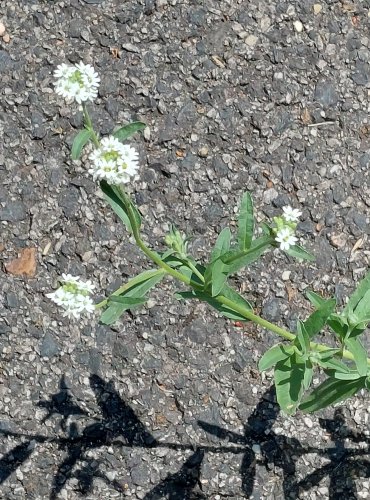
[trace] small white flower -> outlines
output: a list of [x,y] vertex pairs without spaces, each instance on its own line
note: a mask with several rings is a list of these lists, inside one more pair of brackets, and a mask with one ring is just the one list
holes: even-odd
[[89,158],[92,163],[92,168],[89,169],[89,173],[93,176],[94,180],[99,179],[104,179],[110,184],[127,184],[131,179],[136,177],[139,167],[138,158],[138,154],[135,149],[128,145],[123,144],[116,138],[111,136],[102,139],[99,147],[90,154]]
[[298,222],[299,218],[302,214],[298,209],[295,209],[289,206],[284,206],[283,209],[283,218],[288,222]]
[[295,245],[298,240],[297,239],[294,235],[292,229],[288,227],[283,227],[285,228],[280,229],[276,234],[275,240],[280,244],[280,249],[283,250],[288,250],[291,246]]
[[59,306],[64,309],[63,316],[78,318],[82,313],[86,313],[90,314],[94,312],[95,306],[92,300],[88,295],[93,291],[94,287],[90,280],[83,282],[80,278],[67,274],[62,274],[62,285],[56,291],[45,295]]
[[65,64],[59,65],[55,71],[54,76],[57,80],[55,86],[56,93],[61,96],[70,101],[74,100],[79,104],[86,101],[93,101],[97,96],[100,79],[92,66],[81,62],[73,66],[69,66]]

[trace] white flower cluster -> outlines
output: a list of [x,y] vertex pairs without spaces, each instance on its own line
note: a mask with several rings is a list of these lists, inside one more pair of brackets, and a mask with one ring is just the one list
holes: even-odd
[[128,183],[131,179],[136,177],[139,167],[138,158],[138,154],[135,149],[128,145],[123,144],[116,138],[111,136],[102,139],[100,143],[100,147],[95,149],[89,157],[93,167],[88,170],[93,176],[94,180],[99,179],[104,179],[110,184],[116,185]]
[[275,231],[275,240],[279,245],[281,250],[288,250],[291,246],[295,245],[298,240],[294,234],[297,223],[301,215],[300,211],[289,206],[285,206],[283,209],[283,213],[281,217],[276,217],[275,221],[277,228]]
[[45,295],[59,306],[63,308],[64,310],[63,316],[78,318],[80,317],[81,313],[86,313],[90,314],[94,312],[95,306],[89,295],[95,287],[90,280],[84,282],[80,280],[80,278],[72,276],[68,274],[63,274],[61,282],[62,284],[56,291]]
[[91,65],[89,65],[81,62],[73,66],[65,64],[59,65],[54,73],[54,76],[57,80],[55,86],[56,93],[69,101],[76,101],[79,105],[86,101],[92,101],[97,97],[100,78]]

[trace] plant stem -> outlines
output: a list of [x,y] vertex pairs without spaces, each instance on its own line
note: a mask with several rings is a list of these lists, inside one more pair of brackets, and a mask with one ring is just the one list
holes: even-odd
[[[137,244],[146,256],[161,268],[168,274],[195,289],[203,291],[203,287],[185,275],[172,268],[162,260],[158,254],[147,247],[141,237],[135,221],[135,216],[132,209],[131,201],[126,193],[122,189],[122,196],[125,202],[134,237]],[[240,314],[246,319],[252,321],[262,327],[275,333],[286,340],[292,342],[296,339],[296,335],[289,331],[260,317],[244,306],[224,296],[220,295],[213,299]],[[313,351],[322,352],[330,350],[332,348],[315,342],[310,342],[310,347]],[[354,357],[352,353],[343,349],[342,357],[349,360],[354,361]],[[203,280],[203,276],[199,276],[199,271],[190,263],[189,267],[193,270],[196,275]],[[126,285],[122,285],[119,289],[114,292],[114,295],[119,295],[120,291],[124,291]],[[108,300],[107,298],[95,306],[102,307],[107,304]],[[367,362],[370,367],[370,359],[368,358]],[[244,251],[243,255],[247,254]]]
[[84,102],[83,101],[82,106],[85,128],[90,131],[92,135],[92,139],[95,146],[95,147],[99,148],[100,147],[100,143],[97,135],[95,131],[94,130],[92,122],[90,116],[88,112],[86,103]]
[[204,277],[198,270],[186,255],[183,255],[185,261],[186,259],[186,263],[187,265],[200,280],[200,281],[204,283]]
[[183,274],[166,264],[157,253],[149,249],[141,238],[137,225],[135,221],[135,216],[132,209],[131,202],[129,198],[126,193],[122,189],[121,193],[126,205],[127,210],[134,237],[136,242],[139,247],[147,257],[173,277],[194,288],[201,289],[202,287],[198,284]]

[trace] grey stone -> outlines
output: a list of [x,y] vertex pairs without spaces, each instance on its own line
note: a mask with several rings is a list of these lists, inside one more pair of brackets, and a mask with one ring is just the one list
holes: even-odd
[[6,295],[6,304],[8,308],[13,309],[18,309],[20,306],[20,302],[18,296],[13,292],[7,292]]
[[334,107],[338,102],[338,94],[334,83],[329,81],[319,81],[316,85],[315,92],[314,96],[316,101],[320,103],[324,108]]
[[366,86],[369,83],[370,79],[370,67],[368,63],[364,62],[357,61],[356,63],[355,70],[351,75],[352,80],[358,85],[362,86]]
[[188,338],[193,342],[200,344],[203,344],[207,339],[207,329],[204,321],[200,319],[196,319],[183,329],[183,335]]
[[54,338],[50,333],[46,332],[42,341],[40,345],[40,355],[43,357],[52,357],[58,354],[60,349],[58,344]]
[[280,317],[281,313],[280,308],[280,304],[278,300],[276,299],[270,299],[263,305],[262,312],[262,316],[269,321],[277,321]]
[[41,139],[45,137],[46,133],[46,129],[44,125],[44,119],[42,114],[37,111],[33,111],[31,114],[31,126],[32,138],[37,139]]
[[61,192],[59,199],[59,204],[62,208],[65,216],[68,218],[76,218],[79,207],[79,194],[77,188],[70,187]]
[[5,207],[0,209],[0,220],[4,221],[13,222],[17,222],[22,221],[26,219],[28,214],[26,206],[20,201],[9,201],[5,203]]
[[7,51],[3,50],[0,50],[0,73],[2,73],[11,69],[14,64],[14,62],[13,60]]

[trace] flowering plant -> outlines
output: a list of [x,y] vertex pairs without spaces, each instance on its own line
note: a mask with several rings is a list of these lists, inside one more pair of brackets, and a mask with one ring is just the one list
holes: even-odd
[[[87,143],[91,143],[94,149],[88,156],[90,174],[100,182],[100,186],[106,200],[134,238],[138,247],[154,264],[155,268],[143,272],[124,284],[103,301],[94,306],[90,295],[94,285],[69,275],[63,275],[60,289],[46,295],[63,308],[66,316],[77,318],[81,313],[102,310],[100,320],[106,324],[112,324],[127,310],[132,309],[145,303],[149,291],[168,274],[189,288],[175,293],[178,299],[205,301],[222,315],[233,320],[253,322],[274,332],[285,341],[274,345],[262,357],[258,365],[261,371],[273,368],[278,403],[287,414],[293,414],[298,409],[307,412],[313,412],[352,396],[361,389],[370,388],[370,361],[360,339],[370,320],[370,272],[361,282],[341,312],[336,312],[336,300],[324,298],[310,291],[307,296],[315,309],[306,320],[297,322],[296,332],[291,332],[262,318],[254,312],[251,304],[228,284],[229,277],[260,258],[264,252],[278,248],[292,257],[312,261],[313,256],[297,244],[295,233],[301,212],[291,207],[284,207],[282,215],[273,218],[272,225],[264,223],[259,227],[260,235],[256,237],[256,232],[252,198],[248,191],[243,195],[239,210],[237,235],[232,235],[230,228],[223,229],[219,235],[210,256],[209,262],[205,264],[198,262],[189,254],[187,238],[172,226],[165,240],[167,250],[161,253],[150,248],[141,237],[142,218],[134,203],[122,186],[137,177],[139,168],[138,155],[135,149],[123,142],[136,132],[146,127],[143,122],[133,122],[114,131],[111,136],[101,138],[93,127],[86,105],[96,97],[100,78],[91,66],[81,63],[74,66],[60,65],[55,73],[57,93],[69,100],[75,101],[82,106],[85,127],[77,134],[72,146],[72,159],[78,159]],[[324,328],[335,336],[335,347],[317,343],[315,339]],[[325,374],[327,378],[308,394],[315,370]]]

